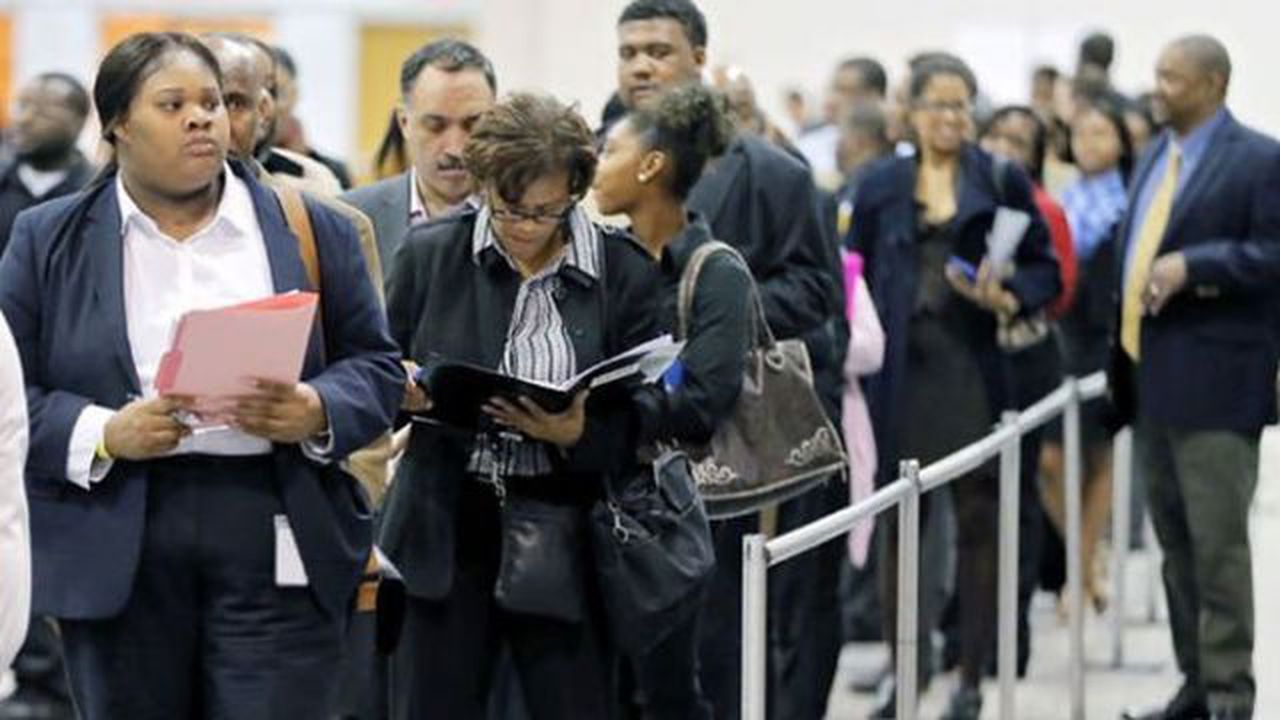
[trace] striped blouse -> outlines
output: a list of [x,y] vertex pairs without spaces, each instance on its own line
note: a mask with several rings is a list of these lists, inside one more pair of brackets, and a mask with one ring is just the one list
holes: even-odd
[[[577,206],[568,217],[571,239],[560,256],[535,275],[523,280],[518,291],[507,333],[499,371],[519,378],[551,383],[569,380],[577,371],[577,359],[571,339],[558,309],[557,299],[561,294],[562,270],[572,268],[596,280],[600,272],[600,237],[597,229],[584,210]],[[552,471],[546,443],[524,440],[510,433],[486,433],[478,436],[468,469],[487,481],[495,472],[503,477],[545,475]],[[473,235],[473,260],[478,263],[485,252],[496,252],[516,271],[517,266],[498,241],[492,230],[490,209],[484,205],[479,211]]]

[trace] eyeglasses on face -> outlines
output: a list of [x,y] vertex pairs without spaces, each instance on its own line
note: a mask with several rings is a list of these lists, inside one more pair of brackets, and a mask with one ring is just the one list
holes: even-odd
[[487,200],[493,220],[506,224],[514,224],[525,221],[544,226],[553,225],[564,220],[576,206],[580,199],[579,197],[572,197],[557,207],[528,210],[516,207],[505,207],[495,202],[491,195]]

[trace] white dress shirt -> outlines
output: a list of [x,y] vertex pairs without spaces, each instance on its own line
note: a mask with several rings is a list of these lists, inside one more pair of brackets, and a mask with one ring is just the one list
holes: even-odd
[[26,635],[30,608],[31,574],[28,518],[24,484],[24,471],[28,440],[27,406],[23,376],[18,353],[8,326],[0,315],[0,672],[9,667]]
[[[226,183],[216,214],[209,224],[182,242],[168,236],[137,206],[117,176],[116,191],[122,220],[125,310],[128,340],[144,397],[155,396],[154,381],[161,357],[169,348],[177,321],[188,311],[215,308],[268,297],[274,293],[270,264],[248,187],[228,168],[223,173]],[[68,451],[67,478],[85,489],[106,475],[111,464],[95,461],[95,451],[113,410],[94,405],[85,408],[74,427]],[[171,454],[250,455],[270,453],[271,442],[233,429],[202,430],[184,439]]]

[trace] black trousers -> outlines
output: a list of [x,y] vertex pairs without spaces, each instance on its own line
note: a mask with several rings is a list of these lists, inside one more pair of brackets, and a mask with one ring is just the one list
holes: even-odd
[[[961,681],[975,687],[980,683],[996,628],[996,615],[998,555],[998,482],[985,467],[953,482],[950,487],[954,509],[956,530],[956,597],[959,627]],[[886,542],[881,543],[879,583],[884,622],[884,634],[892,649],[896,647],[897,625],[898,528],[896,512],[882,516]],[[921,641],[918,645],[919,654],[917,667],[923,678],[929,662],[930,643]],[[920,498],[921,525],[926,523],[937,499],[930,494]],[[919,637],[928,638],[932,627],[921,607]]]
[[141,557],[132,595],[122,613],[109,619],[61,621],[71,690],[82,720],[241,720],[328,717],[333,677],[338,670],[345,620],[325,615],[307,588],[279,588],[275,582],[275,516],[283,513],[270,457],[231,459],[193,456],[155,462],[151,473]]
[[711,703],[703,692],[699,656],[701,612],[690,612],[666,637],[647,654],[631,661],[639,697],[640,715],[645,720],[710,720],[715,717]]
[[612,684],[615,664],[606,640],[599,601],[594,590],[589,591],[586,618],[580,624],[510,612],[498,606],[493,597],[501,553],[499,511],[492,491],[482,484],[468,482],[462,489],[456,561],[452,590],[440,601],[408,596],[402,634],[391,664],[391,717],[397,720],[451,719],[480,720],[486,717],[495,667],[501,645],[507,644],[532,720],[607,720],[614,717],[618,703]]

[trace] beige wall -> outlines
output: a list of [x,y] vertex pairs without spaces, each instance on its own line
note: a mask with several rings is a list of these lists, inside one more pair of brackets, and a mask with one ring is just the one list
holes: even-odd
[[[1069,66],[1078,37],[1089,28],[1106,27],[1121,44],[1115,75],[1122,89],[1145,88],[1159,47],[1173,37],[1192,30],[1218,34],[1230,47],[1238,68],[1230,102],[1244,120],[1280,135],[1280,92],[1272,78],[1280,60],[1280,0],[952,0],[700,0],[710,22],[712,61],[739,64],[754,78],[762,103],[775,114],[783,87],[803,85],[817,99],[832,65],[845,54],[866,53],[882,58],[896,77],[910,52],[925,48],[948,48],[969,57],[996,102],[1025,99],[1031,65],[1048,59]],[[117,11],[256,16],[270,22],[276,38],[292,50],[302,68],[302,117],[317,147],[354,157],[359,96],[359,29],[368,23],[451,24],[470,26],[474,38],[495,60],[503,88],[542,88],[580,102],[584,112],[594,119],[614,84],[614,25],[623,0],[2,0],[0,6],[13,17],[15,82],[42,70],[64,69],[91,81],[97,56],[101,19]],[[395,77],[399,67],[387,67],[386,74]]]

